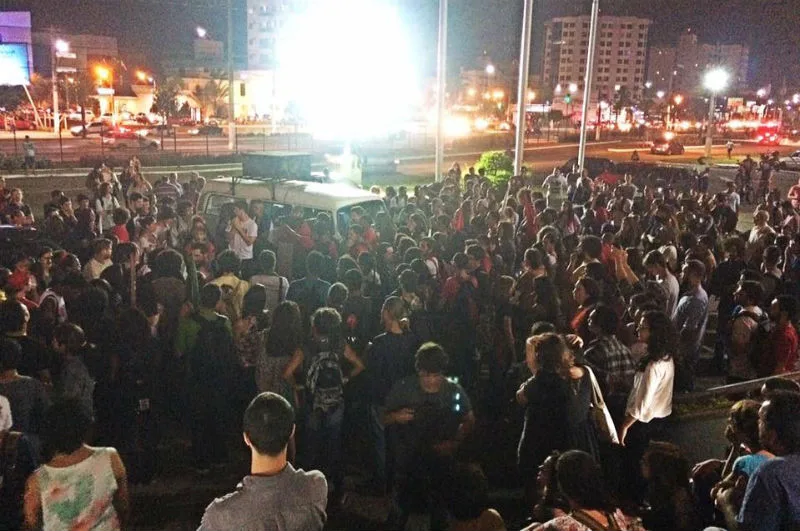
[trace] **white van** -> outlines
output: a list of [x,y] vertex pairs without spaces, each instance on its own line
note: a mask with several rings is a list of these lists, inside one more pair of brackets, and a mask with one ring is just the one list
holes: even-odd
[[350,221],[350,209],[357,205],[363,207],[366,212],[374,218],[377,213],[385,210],[384,202],[377,196],[370,192],[345,183],[321,183],[291,180],[286,181],[274,180],[237,179],[235,185],[235,195],[232,194],[232,177],[220,177],[208,180],[199,200],[198,213],[205,218],[211,233],[218,224],[221,210],[225,204],[238,200],[245,200],[249,204],[254,200],[263,202],[265,206],[265,214],[270,220],[289,215],[292,207],[299,206],[304,207],[304,218],[309,219],[314,218],[320,212],[327,212],[333,221],[336,233],[345,237]]

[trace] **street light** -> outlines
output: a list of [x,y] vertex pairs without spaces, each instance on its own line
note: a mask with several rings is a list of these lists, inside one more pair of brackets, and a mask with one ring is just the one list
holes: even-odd
[[467,93],[470,98],[475,97],[476,93],[477,95],[477,91],[474,87],[470,87],[467,92]]
[[496,70],[494,65],[492,64],[488,64],[485,69],[487,75],[490,76],[495,74]]
[[728,72],[720,68],[715,68],[705,73],[704,80],[704,87],[710,91],[709,104],[708,122],[705,146],[705,158],[710,159],[711,155],[713,138],[712,131],[714,115],[715,101],[716,95],[727,86],[729,78]]
[[578,85],[575,83],[571,83],[570,85],[569,83],[568,89],[570,94],[577,92],[578,88]]
[[95,69],[95,73],[98,79],[104,82],[109,80],[111,72],[107,67],[101,66],[97,66]]
[[762,88],[761,88],[756,92],[757,96],[761,98],[765,97],[767,92],[766,89]]
[[207,31],[204,27],[198,26],[196,29],[197,38],[204,39],[207,37]]
[[657,98],[662,99],[664,98],[665,94],[666,93],[662,90],[660,90],[656,92],[656,94]]
[[70,44],[62,39],[59,39],[55,41],[54,47],[57,53],[68,53],[70,49]]
[[54,134],[60,134],[60,121],[58,95],[58,74],[57,59],[59,55],[69,53],[70,46],[68,42],[62,39],[58,39],[53,42],[53,47],[51,51],[51,64],[52,70],[51,74],[52,80],[53,119]]
[[674,96],[674,103],[677,105],[681,105],[684,99],[682,95],[678,94]]
[[536,97],[536,93],[534,91],[530,90],[528,92],[528,98],[529,102],[533,102],[534,101]]

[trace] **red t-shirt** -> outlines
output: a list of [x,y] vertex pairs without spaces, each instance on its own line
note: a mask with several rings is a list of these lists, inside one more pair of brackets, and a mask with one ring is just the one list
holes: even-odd
[[115,225],[110,231],[111,235],[115,236],[119,243],[125,243],[130,242],[130,238],[129,233],[125,225]]
[[792,323],[787,323],[786,327],[776,327],[771,334],[772,350],[775,366],[773,375],[778,375],[793,372],[798,358],[798,335],[796,330]]

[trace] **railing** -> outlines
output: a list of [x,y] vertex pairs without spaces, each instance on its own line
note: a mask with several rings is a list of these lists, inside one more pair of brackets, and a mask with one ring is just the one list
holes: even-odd
[[[683,394],[676,394],[674,398],[674,403],[690,403],[712,398],[724,397],[730,395],[746,395],[756,390],[759,390],[765,382],[776,377],[772,376],[770,377],[760,378],[743,382],[731,384],[710,388],[706,390]],[[781,375],[779,377],[789,379],[800,382],[800,372],[794,372]]]

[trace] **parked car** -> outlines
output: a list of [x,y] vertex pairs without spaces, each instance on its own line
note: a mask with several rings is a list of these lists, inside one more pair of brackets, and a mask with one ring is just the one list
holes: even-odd
[[102,141],[104,146],[110,149],[136,149],[143,150],[160,149],[161,145],[159,140],[148,138],[134,133],[133,135],[127,134],[124,136],[105,136]]
[[7,129],[11,129],[12,127],[19,131],[26,130],[36,130],[36,125],[34,121],[20,117],[8,116],[2,116],[0,119],[0,127]]
[[209,122],[208,124],[200,125],[200,126],[189,129],[188,132],[190,135],[211,136],[221,136],[223,132],[222,128],[215,122]]
[[652,142],[650,150],[650,154],[677,155],[682,155],[685,151],[684,145],[674,139],[666,140],[668,139],[660,139]]
[[779,158],[778,165],[779,169],[785,170],[796,171],[800,171],[800,150],[793,152],[787,156]]
[[779,145],[782,138],[779,132],[775,131],[767,130],[757,132],[755,139],[759,145],[768,145],[775,146]]
[[102,135],[106,134],[111,130],[111,126],[104,122],[100,121],[96,121],[84,126],[82,125],[78,125],[70,128],[70,132],[73,136],[78,137],[83,136],[85,131],[85,136]]

